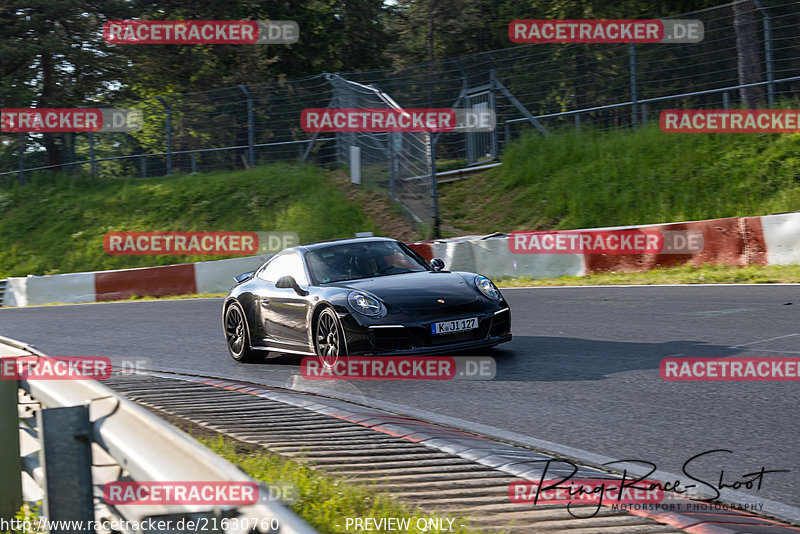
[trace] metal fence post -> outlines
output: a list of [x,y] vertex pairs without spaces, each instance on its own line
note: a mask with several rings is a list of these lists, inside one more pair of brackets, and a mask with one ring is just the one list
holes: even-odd
[[19,184],[23,186],[25,182],[24,173],[24,155],[26,144],[26,135],[24,132],[20,132],[19,137],[19,152],[18,156],[19,164]]
[[635,46],[634,44],[629,44],[630,58],[630,82],[631,90],[632,112],[632,123],[635,129],[638,125],[638,119],[637,114],[638,100],[637,77],[636,71],[637,65]]
[[94,510],[92,484],[91,427],[88,404],[69,407],[42,409],[37,414],[37,423],[42,443],[41,460],[44,476],[44,488],[43,515],[50,521],[82,521],[83,529],[67,528],[60,530],[50,530],[51,534],[72,533],[78,532],[93,533]]
[[95,158],[95,147],[94,136],[93,132],[89,132],[88,135],[89,142],[90,160],[90,169],[92,178],[97,178],[97,170]]
[[579,112],[574,115],[575,130],[580,130],[581,126],[581,120]]
[[767,79],[768,97],[768,103],[770,107],[774,105],[775,96],[774,85],[774,69],[772,51],[772,22],[771,17],[765,8],[763,8],[759,0],[754,0],[754,4],[761,13],[763,18],[764,44],[765,48],[765,58]]
[[192,153],[190,156],[191,164],[191,173],[194,173],[193,174],[197,172],[197,160],[196,153]]
[[[17,406],[18,400],[18,382],[14,380],[0,380],[0,428],[4,437],[0,442],[0,519],[12,520],[22,505],[21,475],[22,471],[19,444],[19,426]],[[0,359],[0,364],[4,360]]]
[[248,133],[248,163],[250,167],[255,167],[255,139],[254,124],[253,103],[253,99],[250,93],[244,85],[237,86],[243,91],[247,99],[247,111]]
[[497,89],[496,78],[496,71],[493,66],[490,70],[489,106],[495,118],[495,127],[491,133],[492,158],[496,160],[499,156],[498,133],[496,125],[496,93]]
[[146,157],[142,156],[140,158],[140,162],[142,178],[146,178],[147,176],[147,170]]
[[647,124],[647,105],[648,104],[645,103],[641,104],[641,123],[644,128]]
[[440,224],[438,204],[438,187],[436,175],[435,146],[432,140],[432,135],[429,133],[425,133],[425,144],[428,168],[430,174],[431,184],[432,213],[433,231],[433,238],[440,238]]
[[730,96],[728,91],[722,93],[723,103],[723,109],[728,110],[730,105]]
[[154,97],[160,102],[165,109],[166,113],[165,130],[166,128],[166,170],[168,175],[172,175],[172,152],[171,129],[171,108],[161,96]]

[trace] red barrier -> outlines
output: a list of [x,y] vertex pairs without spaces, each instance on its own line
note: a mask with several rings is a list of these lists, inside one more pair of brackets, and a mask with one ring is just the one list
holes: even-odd
[[196,286],[194,263],[163,266],[95,273],[95,281],[96,301],[103,301],[123,299],[133,296],[164,296],[197,293]]
[[766,246],[759,216],[749,218],[729,218],[643,227],[649,230],[676,231],[702,231],[704,240],[703,250],[697,254],[640,254],[622,255],[588,254],[584,256],[587,274],[603,272],[630,272],[645,271],[661,267],[674,267],[691,263],[694,267],[706,264],[724,265],[738,267],[751,264],[766,265]]
[[424,258],[429,261],[433,258],[433,252],[431,243],[427,242],[417,242],[413,243],[407,243],[407,246],[419,254]]

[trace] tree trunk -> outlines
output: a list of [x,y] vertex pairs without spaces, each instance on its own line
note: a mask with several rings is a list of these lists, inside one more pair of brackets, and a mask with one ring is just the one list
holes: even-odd
[[[738,74],[739,84],[755,83],[764,81],[761,65],[761,48],[758,35],[759,27],[759,15],[752,0],[735,0],[733,4],[734,20],[738,60]],[[763,85],[740,88],[740,98],[746,108],[755,109],[765,101],[765,91]]]
[[[43,51],[41,59],[42,83],[42,91],[37,103],[37,108],[46,108],[51,105],[55,87],[55,75],[51,54]],[[59,150],[53,133],[43,132],[43,140],[46,151],[46,165],[51,166],[56,166],[52,171],[60,171],[61,160]]]

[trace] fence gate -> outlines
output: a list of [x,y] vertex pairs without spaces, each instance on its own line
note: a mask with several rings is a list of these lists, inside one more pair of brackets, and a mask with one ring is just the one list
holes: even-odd
[[[492,131],[467,132],[465,136],[467,165],[474,165],[489,160],[493,160],[497,158],[497,144],[496,142],[497,130],[496,128]],[[482,90],[471,94],[468,91],[465,100],[467,110],[478,112],[495,111],[494,94],[490,91]]]

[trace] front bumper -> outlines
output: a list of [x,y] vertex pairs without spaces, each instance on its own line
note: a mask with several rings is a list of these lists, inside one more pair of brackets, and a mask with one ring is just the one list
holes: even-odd
[[[464,313],[458,316],[446,317],[439,317],[434,320],[411,321],[379,324],[360,324],[351,316],[344,319],[343,324],[347,340],[348,353],[352,355],[402,354],[419,355],[459,351],[492,346],[512,340],[510,309],[506,308],[489,312],[473,313]],[[431,334],[431,323],[469,317],[478,317],[478,328],[469,331],[437,335]]]

